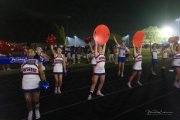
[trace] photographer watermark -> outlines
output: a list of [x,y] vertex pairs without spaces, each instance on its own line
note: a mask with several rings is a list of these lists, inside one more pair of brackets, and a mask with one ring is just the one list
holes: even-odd
[[164,111],[162,109],[160,110],[155,110],[157,109],[151,110],[147,109],[149,110],[144,111],[148,114],[146,115],[172,115],[173,113],[174,112]]

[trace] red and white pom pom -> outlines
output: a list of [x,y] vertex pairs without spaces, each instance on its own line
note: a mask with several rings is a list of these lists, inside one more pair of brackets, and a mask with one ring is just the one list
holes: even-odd
[[54,45],[56,42],[56,37],[52,34],[47,36],[49,37],[46,39],[46,43],[49,45]]

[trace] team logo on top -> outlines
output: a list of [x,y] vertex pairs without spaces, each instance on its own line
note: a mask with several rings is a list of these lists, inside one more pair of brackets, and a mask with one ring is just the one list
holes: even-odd
[[105,57],[99,57],[99,60],[105,60]]

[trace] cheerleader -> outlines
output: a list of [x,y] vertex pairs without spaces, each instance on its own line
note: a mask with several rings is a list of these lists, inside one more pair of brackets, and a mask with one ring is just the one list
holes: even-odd
[[94,69],[94,73],[92,83],[90,90],[90,93],[87,99],[90,100],[92,99],[92,95],[94,91],[96,84],[98,80],[99,77],[100,79],[100,83],[98,87],[97,94],[99,96],[104,96],[101,92],[101,90],[103,86],[105,78],[105,55],[104,57],[106,45],[105,43],[102,49],[101,45],[100,47],[99,45],[97,49],[97,43],[95,43],[95,53],[96,65]]
[[[39,85],[38,85],[40,81],[39,72],[42,80],[44,81],[45,80],[45,76],[43,71],[42,68],[42,64],[37,61],[39,60],[35,59],[31,59],[29,58],[34,58],[35,54],[34,50],[32,49],[30,49],[27,51],[28,61],[21,66],[21,69],[23,73],[22,84],[22,89],[24,93],[26,101],[26,105],[29,112],[28,115],[28,120],[32,120],[33,118],[33,109],[32,104],[34,104],[36,119],[39,119],[40,117],[39,107],[40,103],[39,102],[39,98],[40,94]],[[31,60],[32,62],[29,61]]]
[[125,45],[125,41],[123,41],[122,40],[121,45],[119,45],[115,37],[114,35],[114,40],[116,44],[118,49],[119,49],[119,54],[118,61],[119,65],[118,76],[119,76],[121,72],[121,77],[125,76],[123,75],[124,69],[124,64],[126,60],[125,54],[130,52],[130,51]]
[[162,69],[167,69],[165,67],[167,63],[168,55],[167,47],[164,45],[161,50],[162,56]]
[[155,70],[158,66],[158,61],[157,57],[160,52],[156,49],[156,46],[151,46],[151,41],[150,43],[150,50],[152,57],[152,65],[153,65],[151,69],[153,75],[157,75],[155,72]]
[[[96,65],[95,53],[94,48],[95,50],[95,46],[94,44],[93,48],[89,42],[89,46],[92,53],[92,57],[91,64],[93,67],[93,72],[94,70],[94,69]],[[94,75],[94,72],[93,73]],[[92,78],[93,80],[93,77]]]
[[137,84],[141,86],[143,85],[140,83],[140,78],[142,71],[142,54],[141,56],[142,48],[142,44],[141,47],[135,47],[133,44],[134,48],[134,56],[135,62],[132,69],[133,70],[132,73],[131,77],[130,77],[128,82],[127,85],[130,89],[131,87],[132,89],[131,82],[136,75],[137,74],[138,75]]
[[175,79],[173,84],[175,87],[180,88],[180,45],[176,46],[176,48],[174,51],[173,48],[174,44],[172,42],[171,48],[170,46],[171,51],[174,56],[173,55],[174,60],[173,58],[172,66],[176,72],[176,74]]
[[49,61],[50,58],[47,54],[43,53],[43,49],[40,47],[38,47],[36,48],[37,56],[42,64],[42,68],[44,72],[45,70],[45,65],[43,64],[45,61]]
[[60,88],[62,84],[62,79],[63,69],[64,67],[64,72],[66,72],[66,67],[65,60],[62,54],[60,53],[62,52],[61,48],[58,47],[57,50],[57,52],[54,51],[53,46],[52,44],[51,46],[51,50],[54,56],[54,65],[53,69],[55,80],[55,92],[54,90],[55,94],[59,94],[61,93]]

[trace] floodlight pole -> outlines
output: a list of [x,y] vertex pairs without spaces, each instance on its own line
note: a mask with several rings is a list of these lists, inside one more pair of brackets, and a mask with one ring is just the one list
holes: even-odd
[[180,26],[178,25],[180,25],[179,21],[180,23],[180,18],[176,19],[176,20],[178,24],[177,32],[177,36],[179,36],[180,38],[180,33],[179,35],[180,30]]

